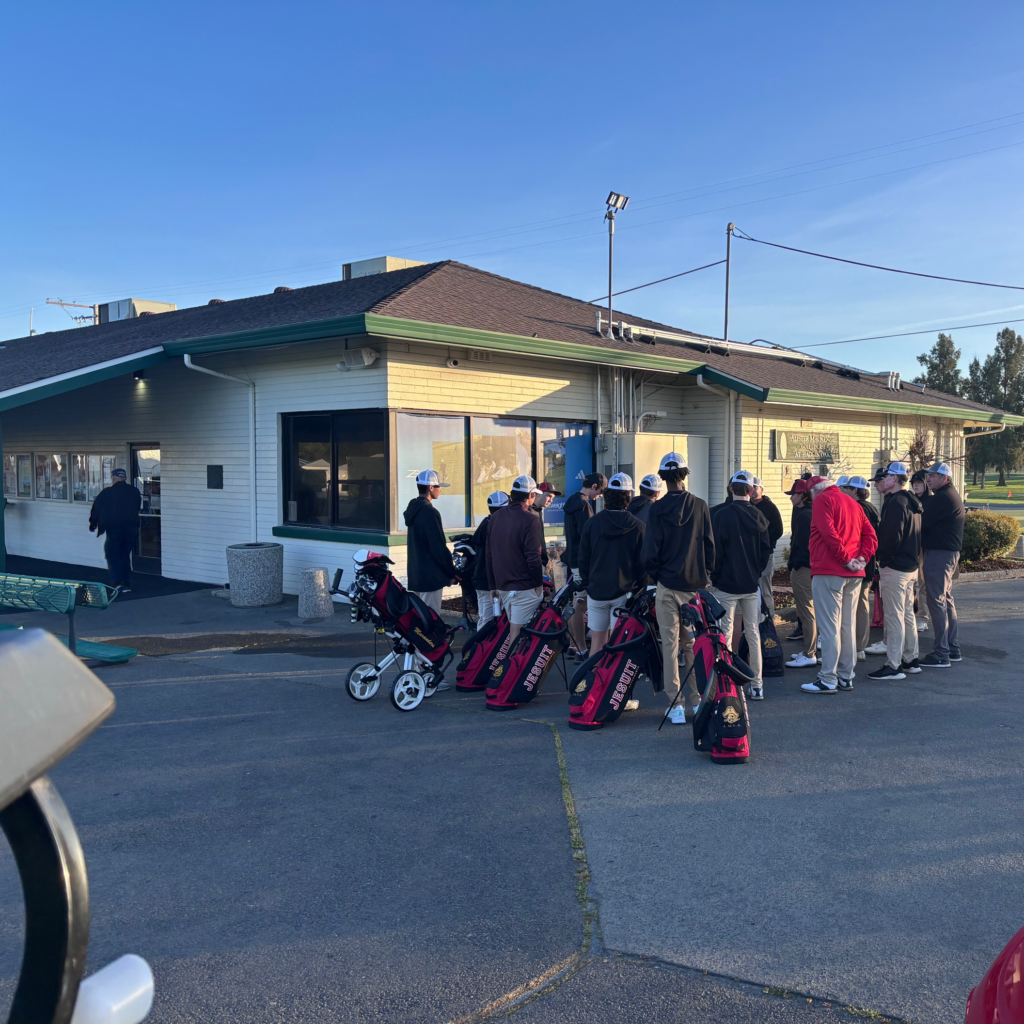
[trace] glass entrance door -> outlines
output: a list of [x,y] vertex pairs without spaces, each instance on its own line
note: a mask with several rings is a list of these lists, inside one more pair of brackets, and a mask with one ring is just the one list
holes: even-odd
[[131,449],[131,462],[132,482],[142,495],[142,504],[140,512],[140,528],[133,559],[133,568],[137,572],[159,575],[161,571],[161,452],[158,444],[132,444]]

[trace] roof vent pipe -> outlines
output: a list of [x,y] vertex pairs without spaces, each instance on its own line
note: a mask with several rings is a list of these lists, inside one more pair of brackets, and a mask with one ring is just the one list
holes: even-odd
[[279,286],[274,288],[274,294],[278,294],[287,292],[291,292],[292,288],[287,286]]

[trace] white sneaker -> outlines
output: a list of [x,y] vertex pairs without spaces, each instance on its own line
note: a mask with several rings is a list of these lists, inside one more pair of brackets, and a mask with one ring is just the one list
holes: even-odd
[[763,686],[758,686],[750,685],[747,689],[747,695],[750,700],[755,701],[760,701],[764,699],[763,690]]
[[838,692],[838,688],[836,684],[831,684],[825,683],[820,677],[812,682],[802,684],[800,689],[804,692],[822,694],[834,694]]
[[636,699],[631,699],[626,702],[624,707],[624,711],[636,711],[639,707],[639,701]]
[[685,724],[686,720],[684,707],[680,705],[675,705],[669,713],[668,718],[669,721],[674,724]]
[[802,652],[798,652],[786,663],[786,667],[795,668],[812,667],[816,667],[818,663],[816,658],[807,656]]
[[865,653],[871,655],[883,655],[887,654],[887,647],[884,641],[880,641],[865,648]]
[[917,620],[917,632],[927,632],[930,627],[928,622],[921,620]]
[[863,649],[857,652],[857,661],[862,662],[866,661],[866,653]]

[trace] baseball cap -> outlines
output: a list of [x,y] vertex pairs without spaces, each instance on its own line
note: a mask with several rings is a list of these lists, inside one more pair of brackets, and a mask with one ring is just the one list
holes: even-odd
[[886,475],[905,476],[910,476],[909,472],[905,463],[901,462],[891,462],[886,471]]
[[843,473],[837,480],[835,485],[839,487],[850,486],[849,481],[849,476]]
[[851,488],[864,489],[868,489],[868,483],[864,477],[860,476],[851,476],[848,480],[847,486]]
[[926,472],[943,475],[950,477],[953,475],[950,467],[947,463],[941,462],[937,462],[928,468]]
[[451,486],[450,483],[442,483],[439,476],[436,471],[431,469],[421,471],[416,478],[417,485],[430,487],[434,486],[445,487]]
[[640,484],[640,488],[659,493],[662,487],[662,482],[658,476],[654,474],[648,474],[641,479]]
[[116,468],[112,471],[111,476],[112,478],[123,479],[127,480],[127,473],[125,469],[121,468]]
[[550,494],[556,497],[561,496],[563,492],[555,489],[551,483],[545,481],[537,485],[537,490],[543,493]]
[[794,481],[792,489],[783,492],[788,495],[806,493],[810,491],[809,481],[802,479]]
[[738,470],[731,478],[730,483],[738,483],[753,486],[754,480],[755,479],[752,474],[745,470]]
[[528,494],[538,492],[538,487],[534,478],[528,475],[521,475],[514,480],[512,486],[512,490],[519,492]]
[[497,491],[490,494],[487,499],[487,504],[488,508],[500,508],[509,504],[509,497],[505,492]]
[[610,477],[607,490],[628,491],[633,491],[633,480],[628,474],[619,472]]
[[829,482],[829,478],[827,476],[817,475],[812,475],[806,482],[809,491],[820,484]]
[[663,457],[659,466],[659,471],[665,471],[673,469],[677,469],[688,468],[686,460],[681,454],[674,452],[670,452]]
[[763,487],[763,483],[760,477],[754,476],[751,484],[755,487]]
[[886,466],[880,466],[875,472],[872,478],[872,482],[877,482],[884,478],[886,474]]

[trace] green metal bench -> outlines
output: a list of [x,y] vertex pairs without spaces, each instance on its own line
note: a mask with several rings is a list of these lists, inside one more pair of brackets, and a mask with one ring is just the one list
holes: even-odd
[[[56,637],[67,645],[70,651],[80,657],[113,663],[126,661],[138,654],[136,649],[76,639],[75,613],[78,606],[105,610],[117,595],[115,588],[100,583],[61,580],[0,573],[0,607],[28,611],[42,611],[68,615],[68,637]],[[0,629],[17,629],[22,627],[0,623]]]

